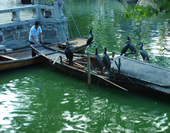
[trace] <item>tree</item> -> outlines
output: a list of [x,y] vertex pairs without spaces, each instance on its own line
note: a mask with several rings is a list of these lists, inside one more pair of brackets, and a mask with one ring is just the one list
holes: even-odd
[[[128,19],[133,18],[137,20],[138,21],[142,21],[149,18],[154,15],[160,15],[158,14],[163,13],[168,14],[170,11],[170,0],[151,0],[150,4],[151,3],[153,4],[149,5],[146,5],[148,6],[140,4],[142,1],[143,0],[138,0],[138,2],[137,3],[132,5],[133,4],[127,2],[131,0],[124,0],[128,3],[126,5],[125,3],[121,1],[123,0],[119,0],[117,1],[121,2],[124,7],[125,7],[126,11],[124,14],[125,18]],[[128,6],[129,8],[126,7]]]

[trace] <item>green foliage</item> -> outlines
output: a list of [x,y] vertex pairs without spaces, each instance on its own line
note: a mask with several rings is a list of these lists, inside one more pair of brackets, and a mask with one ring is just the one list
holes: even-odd
[[153,7],[149,5],[147,6],[139,5],[137,4],[133,6],[124,13],[125,18],[128,19],[133,18],[137,20],[138,21],[142,21],[149,18],[154,15],[160,15],[158,14],[162,12],[166,13],[169,13],[170,11],[170,1],[168,0],[153,0],[153,4],[156,6]]

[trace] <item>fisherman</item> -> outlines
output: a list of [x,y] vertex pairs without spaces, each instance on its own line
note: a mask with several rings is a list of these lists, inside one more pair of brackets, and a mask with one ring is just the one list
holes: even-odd
[[36,44],[40,45],[39,39],[39,35],[40,35],[41,43],[43,43],[42,30],[42,28],[40,26],[40,22],[39,21],[35,21],[35,23],[31,28],[29,34],[29,38],[30,44]]

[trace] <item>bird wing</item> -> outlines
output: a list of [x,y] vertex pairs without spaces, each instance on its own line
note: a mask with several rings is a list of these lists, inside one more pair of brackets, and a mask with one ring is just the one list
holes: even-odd
[[109,56],[106,54],[105,54],[103,58],[103,61],[107,68],[110,69],[111,64]]

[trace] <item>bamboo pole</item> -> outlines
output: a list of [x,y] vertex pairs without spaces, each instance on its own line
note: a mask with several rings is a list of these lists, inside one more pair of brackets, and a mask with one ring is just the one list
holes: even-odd
[[102,76],[95,74],[92,70],[92,74],[96,75],[95,76],[100,78],[113,85],[125,91],[129,91],[127,89],[121,86],[120,86],[113,82],[109,80]]
[[87,74],[88,78],[88,87],[90,90],[91,86],[91,74],[90,61],[90,54],[91,53],[87,52],[87,69],[88,67],[87,72],[88,76]]
[[[117,87],[125,91],[129,91],[127,89],[121,86],[120,86],[113,82],[107,79],[103,76],[98,75],[94,72],[96,71],[90,71],[90,75],[91,74],[97,77],[102,79],[103,80],[104,80],[109,83],[115,86],[116,87]],[[76,62],[74,62],[75,64],[79,66],[84,68],[84,66]]]
[[119,75],[120,73],[120,68],[121,62],[119,57],[119,60],[118,69]]

